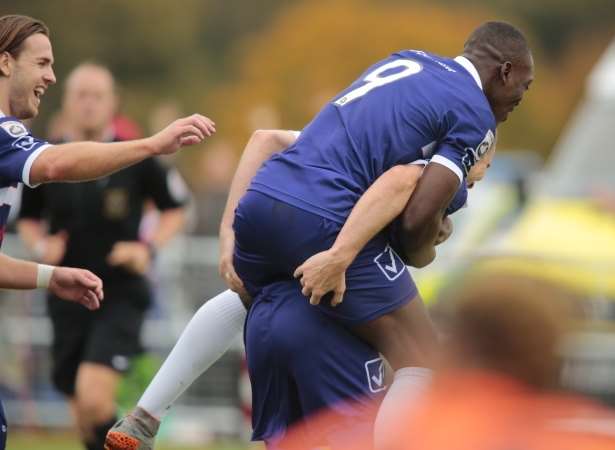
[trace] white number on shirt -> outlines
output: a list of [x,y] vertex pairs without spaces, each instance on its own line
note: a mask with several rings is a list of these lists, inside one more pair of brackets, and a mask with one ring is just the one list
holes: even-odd
[[[415,61],[407,59],[400,59],[383,65],[368,74],[364,79],[366,84],[348,93],[333,103],[338,106],[343,106],[363,96],[372,90],[376,88],[398,80],[418,73],[422,70],[422,66]],[[381,77],[384,72],[400,67],[404,70]]]

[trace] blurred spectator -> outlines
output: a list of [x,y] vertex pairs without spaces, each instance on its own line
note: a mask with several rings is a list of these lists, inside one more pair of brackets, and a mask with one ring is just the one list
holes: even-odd
[[[105,284],[105,300],[100,310],[90,313],[78,305],[61,302],[54,296],[48,297],[48,309],[53,325],[54,339],[52,349],[54,385],[69,398],[83,443],[88,450],[102,450],[106,433],[116,419],[115,393],[122,373],[130,368],[131,358],[143,352],[140,337],[141,328],[146,310],[150,302],[150,292],[145,276],[157,251],[183,227],[185,196],[177,195],[169,180],[178,176],[154,159],[149,159],[99,180],[80,184],[54,184],[24,191],[18,229],[27,246],[39,260],[45,263],[87,267],[100,276]],[[86,62],[74,69],[66,81],[62,110],[55,125],[63,140],[115,141],[119,139],[114,121],[117,102],[113,76],[106,67]],[[139,239],[139,228],[146,200],[151,200],[161,213],[156,228],[151,230],[147,241]]]
[[66,137],[71,134],[68,128],[68,123],[64,115],[61,110],[52,114],[48,122],[47,127],[47,137],[49,142],[55,143],[59,143],[65,141]]

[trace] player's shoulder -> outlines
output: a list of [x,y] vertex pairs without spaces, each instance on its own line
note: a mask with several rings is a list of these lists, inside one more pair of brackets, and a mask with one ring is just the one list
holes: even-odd
[[0,139],[17,139],[24,136],[30,134],[28,129],[23,122],[19,121],[17,118],[9,116],[0,116]]
[[37,142],[31,135],[29,130],[24,123],[14,117],[4,116],[0,118],[0,152],[5,152],[9,150],[30,150],[36,146]]
[[392,54],[390,58],[399,59],[410,59],[420,63],[423,66],[429,66],[450,73],[457,73],[459,68],[455,63],[453,59],[439,55],[438,54],[419,49],[407,49],[405,50],[400,50]]

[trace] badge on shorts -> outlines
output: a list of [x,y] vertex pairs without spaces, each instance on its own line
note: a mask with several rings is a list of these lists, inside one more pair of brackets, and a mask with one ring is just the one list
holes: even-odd
[[403,274],[406,269],[405,265],[401,259],[389,245],[387,245],[382,253],[375,257],[374,261],[389,281],[393,281]]
[[365,363],[366,374],[368,381],[368,385],[371,392],[374,393],[380,392],[386,389],[385,378],[384,366],[384,362],[382,358],[375,358],[377,359],[370,360]]
[[28,130],[26,128],[21,122],[15,121],[8,121],[0,123],[0,127],[1,127],[12,137],[19,137],[28,134]]

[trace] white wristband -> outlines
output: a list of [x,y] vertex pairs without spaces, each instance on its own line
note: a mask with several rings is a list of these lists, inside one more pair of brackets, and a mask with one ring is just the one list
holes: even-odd
[[36,284],[37,288],[45,288],[45,289],[49,287],[51,277],[55,268],[56,267],[48,265],[42,264],[37,264],[37,277]]

